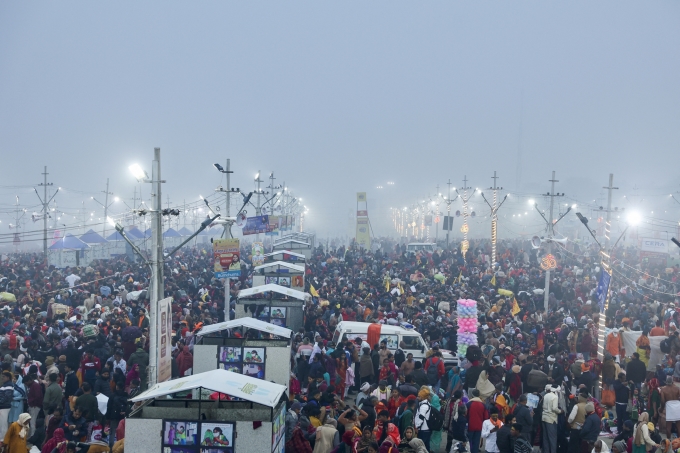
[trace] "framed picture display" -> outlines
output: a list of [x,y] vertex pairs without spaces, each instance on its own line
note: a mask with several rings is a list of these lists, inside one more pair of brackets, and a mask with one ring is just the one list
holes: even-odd
[[243,356],[244,358],[243,363],[249,363],[264,364],[265,356],[265,348],[244,347]]
[[220,362],[218,365],[218,369],[223,369],[227,371],[231,371],[232,372],[241,374],[242,372],[242,364],[240,363],[224,363]]
[[264,379],[264,364],[247,363],[243,363],[243,373],[244,375],[259,379]]
[[196,422],[176,420],[165,420],[163,426],[163,453],[196,453],[195,447],[197,447],[198,423]]
[[200,431],[201,435],[201,451],[205,451],[204,447],[208,447],[222,453],[232,450],[233,452],[234,442],[234,430],[235,426],[233,423],[217,422],[213,423],[209,422],[202,422]]
[[268,306],[264,306],[262,310],[258,316],[257,315],[257,319],[268,322],[270,315],[270,307]]
[[279,451],[279,444],[284,445],[286,441],[282,441],[285,431],[285,409],[286,411],[285,404],[274,419],[272,423],[272,449],[273,453],[277,453]]
[[271,319],[284,319],[285,321],[286,315],[286,307],[271,307],[271,316],[270,314]]
[[274,276],[266,276],[265,279],[265,283],[268,284],[278,284],[278,277]]
[[290,288],[291,284],[291,277],[279,277],[278,279],[278,283],[281,287],[282,286]]
[[241,347],[228,347],[224,346],[226,347],[221,347],[220,352],[220,362],[231,363],[239,363],[243,361],[241,356],[242,351]]

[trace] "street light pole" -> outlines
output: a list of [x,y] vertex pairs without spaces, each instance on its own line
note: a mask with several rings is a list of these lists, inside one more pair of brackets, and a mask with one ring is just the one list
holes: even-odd
[[150,317],[151,321],[150,328],[150,361],[149,365],[152,370],[149,374],[149,387],[153,386],[157,381],[157,357],[159,344],[158,340],[159,326],[160,320],[158,316],[158,309],[159,301],[163,299],[164,295],[163,274],[163,249],[162,226],[161,159],[160,148],[154,148],[154,158],[152,166],[153,204],[152,217],[152,258],[151,262],[152,268],[152,281],[150,301]]

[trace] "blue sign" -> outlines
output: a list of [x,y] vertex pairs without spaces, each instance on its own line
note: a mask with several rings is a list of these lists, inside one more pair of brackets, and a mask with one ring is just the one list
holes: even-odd
[[216,279],[229,278],[239,278],[242,271],[238,270],[230,270],[232,271],[228,271],[214,272],[214,276]]
[[608,293],[611,275],[603,269],[602,269],[596,292],[597,299],[601,314],[604,310],[605,304]]
[[242,235],[248,235],[260,233],[265,233],[269,232],[269,215],[261,215],[263,216],[248,217],[244,226],[242,230]]

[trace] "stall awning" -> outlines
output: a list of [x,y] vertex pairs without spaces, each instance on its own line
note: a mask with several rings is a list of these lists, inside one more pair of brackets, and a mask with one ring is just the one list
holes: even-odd
[[198,388],[203,388],[271,407],[275,407],[286,390],[285,386],[220,369],[168,381],[154,385],[153,387],[133,398],[129,401],[135,402],[146,400]]
[[[276,266],[281,266],[289,269],[293,271],[304,273],[306,267],[298,265],[281,261],[277,261],[268,263],[255,267],[254,270],[256,271],[269,268]],[[288,272],[287,270],[283,270],[283,272]]]
[[208,325],[202,328],[197,334],[199,336],[205,335],[229,329],[241,327],[245,327],[280,336],[287,338],[291,338],[292,330],[265,322],[254,318],[245,317],[239,319]]
[[269,291],[284,295],[295,298],[299,300],[304,300],[307,298],[311,298],[311,296],[303,292],[282,286],[274,284],[266,284],[257,287],[246,289],[239,291],[238,295],[238,299],[249,297]]
[[265,258],[273,256],[279,254],[286,254],[294,256],[302,259],[306,259],[305,255],[297,253],[292,251],[286,250],[279,250],[263,255]]
[[284,240],[277,242],[273,243],[273,247],[277,247],[282,245],[285,244],[300,244],[308,247],[312,247],[309,243],[297,240],[293,240],[292,239],[288,240]]

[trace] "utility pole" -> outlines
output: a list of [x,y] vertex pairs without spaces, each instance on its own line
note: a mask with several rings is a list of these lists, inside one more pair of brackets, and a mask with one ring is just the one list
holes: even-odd
[[[230,170],[230,159],[227,159],[226,164],[226,180],[227,184],[226,201],[226,219],[229,223],[230,211],[230,199],[231,193],[230,178],[230,174],[234,172]],[[230,278],[225,278],[224,290],[225,296],[224,321],[228,321],[230,317]],[[230,237],[233,237],[231,233],[231,224],[228,223],[225,227]]]
[[[18,253],[19,246],[21,242],[20,235],[21,221],[26,213],[25,209],[19,208],[19,197],[17,194],[16,198],[15,211],[14,209],[15,219],[15,223],[13,227],[17,230],[14,234],[13,243],[15,247],[15,253]],[[12,226],[10,223],[10,229]]]
[[464,176],[464,182],[463,187],[460,189],[464,191],[462,197],[456,188],[456,193],[462,198],[463,204],[463,226],[461,227],[461,231],[463,234],[463,240],[461,243],[461,252],[463,255],[463,259],[465,260],[466,253],[469,248],[468,236],[469,228],[467,221],[468,219],[468,203],[470,199],[474,194],[474,190],[468,197],[468,192],[466,192],[472,188],[467,186],[467,178],[468,177]]
[[538,209],[537,205],[534,206],[536,209],[546,222],[547,226],[547,232],[548,236],[547,241],[547,253],[546,257],[551,257],[546,265],[541,264],[541,266],[545,271],[544,308],[546,314],[548,313],[550,282],[550,272],[553,267],[554,269],[554,259],[552,256],[552,244],[554,237],[554,225],[567,215],[570,211],[571,207],[555,221],[554,218],[554,198],[564,196],[564,193],[554,193],[555,183],[560,182],[554,178],[556,178],[555,171],[552,172],[551,187],[551,192],[544,195],[550,197],[550,211],[549,220],[545,218],[542,212]]
[[107,218],[108,220],[108,199],[109,195],[113,195],[109,191],[109,178],[107,178],[106,185],[105,196],[104,211],[103,234],[105,239],[106,237],[106,228],[108,223]]
[[151,329],[150,336],[150,358],[149,363],[152,370],[149,374],[149,387],[153,386],[157,381],[158,373],[158,369],[159,329],[160,320],[158,316],[159,301],[164,298],[163,270],[163,260],[162,215],[161,172],[161,157],[160,148],[154,148],[154,159],[152,165],[152,186],[153,208],[151,211],[152,258],[151,263],[152,271],[150,303],[150,325]]
[[47,190],[48,186],[53,186],[53,183],[47,183],[47,177],[49,173],[47,171],[47,167],[45,165],[43,174],[44,178],[44,182],[37,185],[42,186],[44,191],[43,197],[41,198],[36,188],[34,188],[36,194],[40,200],[42,205],[43,219],[43,253],[45,258],[47,258],[47,219],[49,216],[49,212],[48,208],[49,204],[59,191],[59,189],[57,189],[52,197],[48,200],[47,197]]
[[603,188],[608,190],[608,194],[607,213],[605,227],[605,250],[609,251],[610,242],[611,230],[612,194],[612,190],[618,190],[618,187],[613,187],[613,181],[614,175],[610,173],[609,178],[609,185]]
[[496,186],[498,177],[495,170],[492,178],[494,182],[492,187],[488,189],[493,191],[493,204],[490,204],[482,192],[483,199],[491,209],[491,242],[492,244],[491,261],[492,268],[497,259],[497,212],[507,198],[507,194],[503,199],[499,206],[498,201],[498,190],[502,190],[504,188]]
[[435,230],[436,228],[435,235],[435,245],[438,241],[438,234],[439,214],[439,198],[441,194],[440,195],[439,188],[439,184],[437,184],[436,188],[437,194],[437,198],[438,200],[436,204],[435,223]]
[[[257,199],[256,216],[260,216],[261,214],[261,193],[260,184],[264,181],[260,179],[260,175],[261,173],[259,169],[258,172],[256,176],[255,181],[257,184]],[[260,233],[257,233],[256,238],[256,239],[259,243],[260,237]]]

